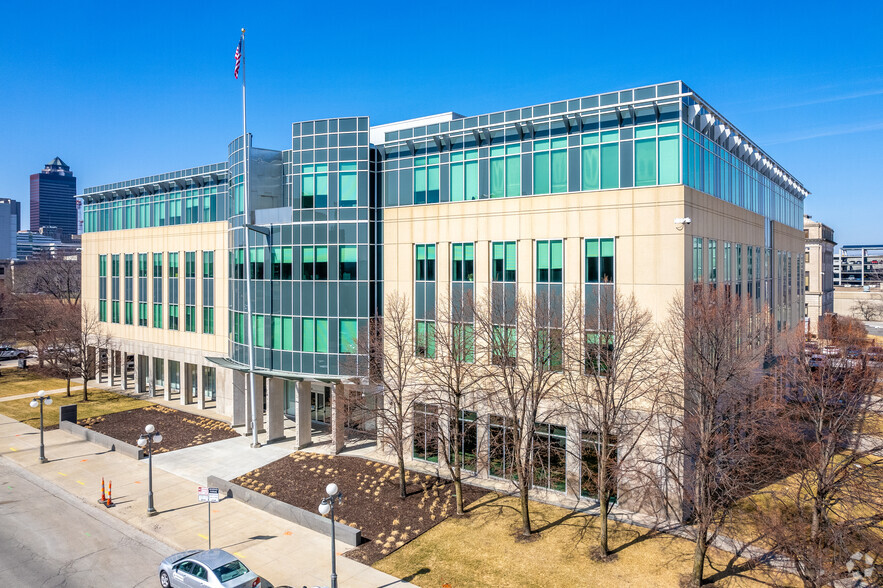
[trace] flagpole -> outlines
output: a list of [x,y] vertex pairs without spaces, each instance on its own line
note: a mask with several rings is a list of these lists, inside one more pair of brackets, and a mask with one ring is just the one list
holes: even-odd
[[251,417],[252,440],[251,447],[256,448],[261,446],[259,441],[257,412],[258,400],[255,377],[254,346],[254,327],[253,323],[251,261],[250,231],[248,227],[251,223],[250,214],[249,182],[250,148],[247,131],[246,114],[246,82],[244,56],[244,40],[245,30],[244,27],[241,31],[240,48],[240,60],[242,72],[242,111],[244,164],[244,200],[246,260],[247,312],[248,355],[249,367],[248,390],[251,402]]

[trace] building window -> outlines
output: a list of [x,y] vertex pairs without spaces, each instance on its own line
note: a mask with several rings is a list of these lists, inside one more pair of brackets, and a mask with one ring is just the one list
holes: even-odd
[[413,413],[414,432],[413,437],[413,458],[437,463],[439,458],[439,436],[438,407],[430,404],[415,403]]
[[563,279],[563,247],[561,239],[554,241],[537,241],[536,248],[537,275],[536,279],[538,283],[562,283]]
[[196,332],[196,306],[186,305],[185,308],[185,332]]
[[717,241],[709,239],[708,244],[709,270],[709,282],[712,284],[716,284],[717,280]]
[[162,303],[153,303],[153,327],[159,329],[163,328],[163,307]]
[[478,198],[478,180],[479,176],[478,167],[478,151],[473,149],[462,152],[455,152],[450,154],[450,179],[451,201],[455,201],[474,200]]
[[357,246],[342,246],[339,247],[339,280],[357,280],[357,266],[358,250]]
[[435,281],[435,275],[436,247],[433,243],[426,245],[416,245],[416,256],[415,279],[418,281]]
[[307,352],[328,353],[328,318],[302,318],[302,351]]
[[698,283],[702,282],[704,277],[703,270],[703,239],[700,237],[693,237],[693,282]]
[[620,150],[619,139],[619,130],[603,131],[600,135],[601,144],[600,149],[600,177],[601,189],[614,189],[619,187],[619,154]]
[[99,320],[103,322],[107,321],[107,255],[98,255],[99,267]]
[[[656,166],[657,162],[656,143],[656,129],[655,124],[647,127],[638,127],[634,129],[636,139],[634,142],[634,182],[636,187],[657,185],[657,171]],[[654,138],[643,138],[650,136]]]
[[348,163],[340,163],[339,180],[339,206],[344,207],[352,207],[357,205],[358,189],[358,183],[357,164],[353,162]]
[[293,349],[293,317],[271,316],[271,345],[272,349],[289,351]]
[[139,309],[139,313],[138,326],[147,327],[148,325],[148,303],[139,303],[138,307]]
[[415,323],[415,353],[418,357],[431,358],[435,358],[435,321],[417,320]]
[[119,282],[120,274],[120,255],[111,255],[111,293],[112,297],[111,308],[111,321],[114,323],[120,323],[120,286]]
[[514,461],[516,450],[514,440],[513,422],[505,416],[490,415],[489,422],[489,450],[488,454],[489,460],[489,476],[498,478],[511,479],[515,477],[516,469]]
[[168,329],[173,330],[178,330],[179,326],[179,318],[178,305],[169,303],[169,312]]
[[264,268],[265,260],[264,247],[255,247],[250,249],[250,263],[251,279],[256,280],[263,280],[265,275]]
[[327,246],[320,246],[312,247],[308,246],[302,248],[302,280],[318,280],[320,281],[328,279],[328,250]]
[[[478,435],[477,437],[477,412],[461,410],[459,414],[459,418],[451,422],[452,440],[454,435],[457,435],[459,442],[460,464],[461,469],[472,472],[476,471],[477,463]],[[450,457],[450,462],[453,463],[453,442],[449,449]]]
[[614,280],[614,239],[609,238],[605,239],[586,239],[585,243],[586,253],[586,258],[585,279],[586,283],[603,283],[607,282],[612,283]]
[[[583,431],[581,435],[581,497],[598,497],[597,477],[600,460],[600,441],[598,433]],[[611,436],[607,442],[613,447],[607,469],[608,476],[612,479],[618,459],[616,446],[617,440],[615,436]],[[616,491],[611,498],[616,499]]]
[[358,324],[356,319],[339,319],[339,352],[343,354],[354,354],[358,352]]
[[543,140],[535,141],[533,145],[533,194],[537,195],[542,194],[567,192],[567,137],[560,137],[549,140]]
[[414,159],[414,204],[439,203],[439,155],[426,157],[418,157]]
[[534,464],[533,479],[533,485],[555,491],[562,492],[566,491],[566,428],[548,423],[536,423],[533,441]]
[[454,243],[452,246],[452,281],[457,282],[474,282],[474,245],[471,243]]
[[203,334],[214,334],[214,307],[203,307]]
[[516,242],[513,241],[509,242],[494,242],[492,245],[492,279],[496,282],[516,282],[516,276],[517,259],[516,250]]
[[598,133],[590,133],[582,135],[581,140],[581,164],[582,170],[581,187],[583,191],[598,190],[600,185],[600,163],[599,138]]
[[216,369],[212,367],[204,367],[202,369],[202,384],[203,390],[202,390],[204,399],[210,401],[216,399]]
[[328,176],[327,172],[328,168],[328,164],[318,164],[316,165],[304,165],[301,177],[301,204],[303,209],[316,208],[323,208],[327,207],[328,188]]
[[271,279],[276,280],[292,280],[292,270],[293,252],[292,247],[273,247],[271,250]]
[[489,170],[490,198],[521,196],[521,186],[521,144],[510,144],[510,145],[491,147],[490,151]]

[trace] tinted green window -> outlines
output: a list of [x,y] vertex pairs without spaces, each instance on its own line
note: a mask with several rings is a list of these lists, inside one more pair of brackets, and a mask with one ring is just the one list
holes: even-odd
[[339,342],[339,349],[340,353],[346,353],[351,354],[357,352],[357,320],[353,319],[339,319],[339,326],[340,331]]
[[465,198],[464,163],[460,162],[461,163],[452,163],[450,167],[451,197],[451,201],[463,201]]
[[324,318],[315,318],[316,326],[316,352],[323,353],[328,353],[328,319]]
[[656,139],[647,139],[634,142],[635,171],[635,187],[656,185]]
[[214,308],[210,307],[203,307],[203,333],[208,334],[214,334]]
[[614,282],[614,239],[587,239],[585,243],[586,251],[586,265],[585,282],[592,283]]
[[339,177],[339,199],[341,207],[356,206],[357,202],[358,190],[357,163],[341,163]]
[[505,197],[505,165],[504,158],[490,159],[490,197],[494,198]]
[[452,281],[459,282],[470,282],[474,281],[474,245],[471,243],[456,243],[452,245]]
[[596,144],[582,147],[582,190],[595,190],[599,189],[600,181],[599,154],[599,148]]
[[353,280],[357,279],[357,246],[340,246],[339,251],[339,255],[340,259],[339,264],[339,280]]
[[544,283],[561,283],[563,276],[563,269],[562,241],[558,240],[554,241],[537,241],[536,263],[537,265],[537,282]]
[[619,187],[619,143],[601,144],[601,189],[611,189]]
[[551,193],[561,193],[567,191],[567,152],[565,148],[560,150],[553,150],[551,153]]
[[533,155],[534,170],[533,189],[533,194],[548,194],[550,189],[549,174],[549,151],[541,151]]
[[315,352],[315,320],[311,318],[302,318],[302,350],[305,352]]
[[661,137],[659,140],[659,184],[674,184],[679,183],[679,136],[671,136],[669,137]]
[[492,276],[494,281],[516,282],[516,242],[495,242],[492,247]]

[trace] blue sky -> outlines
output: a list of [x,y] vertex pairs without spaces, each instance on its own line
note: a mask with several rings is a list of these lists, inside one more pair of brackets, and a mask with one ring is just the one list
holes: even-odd
[[4,7],[4,33],[0,37],[5,73],[0,89],[2,139],[0,143],[0,196],[28,202],[28,177],[58,154],[78,177],[78,188],[225,160],[227,143],[241,131],[241,87],[232,75],[233,54],[241,26],[247,29],[246,63],[248,79],[249,127],[259,147],[288,148],[291,122],[329,116],[368,115],[375,124],[452,110],[464,114],[476,114],[681,78],[811,190],[805,211],[833,227],[838,243],[883,243],[879,179],[883,162],[883,46],[879,41],[883,10],[881,3],[772,2],[759,6],[743,2],[681,3],[528,2],[461,3],[267,2],[254,7],[242,2],[166,3],[66,2],[53,5],[17,2]]

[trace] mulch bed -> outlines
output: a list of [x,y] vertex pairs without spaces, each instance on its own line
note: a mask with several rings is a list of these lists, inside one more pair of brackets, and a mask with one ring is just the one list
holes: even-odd
[[[334,507],[337,522],[361,529],[364,544],[345,553],[347,557],[369,565],[381,559],[450,516],[456,513],[455,490],[451,481],[411,471],[407,472],[407,499],[400,499],[398,471],[397,467],[356,457],[323,455],[304,452],[296,452],[291,455],[234,479],[234,483],[311,512],[317,512],[327,484],[333,481],[338,485],[343,495],[343,503]],[[463,484],[464,504],[468,505],[486,494],[487,490]]]
[[153,446],[153,453],[158,454],[239,436],[230,426],[223,422],[166,407],[161,405],[152,406],[78,420],[78,424],[121,441],[135,445],[147,424],[153,424],[162,435],[162,441]]

